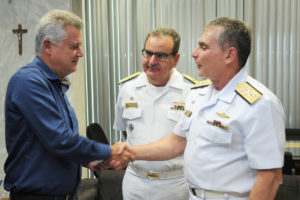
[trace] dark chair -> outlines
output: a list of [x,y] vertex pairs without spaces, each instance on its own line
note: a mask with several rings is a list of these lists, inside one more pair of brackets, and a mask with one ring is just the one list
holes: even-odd
[[103,170],[101,174],[99,179],[100,195],[102,200],[121,200],[123,199],[122,194],[122,183],[125,172],[125,170]]
[[99,184],[100,180],[99,179],[91,178],[84,178],[86,179],[82,179],[81,184],[78,189],[77,192],[77,200],[105,200],[101,198],[101,196]]
[[122,194],[122,183],[125,172],[125,170],[103,170],[101,174],[100,175],[99,179],[89,178],[83,179],[81,184],[77,192],[77,194],[78,200],[121,200],[123,199]]
[[292,153],[290,152],[285,152],[284,157],[284,165],[282,169],[282,174],[288,175],[292,175],[293,163]]
[[103,130],[99,124],[97,123],[94,123],[90,124],[87,128],[86,133],[88,138],[96,141],[101,143],[108,144],[109,144],[109,143],[105,134]]
[[[291,163],[293,170],[294,168],[294,174],[296,175],[300,175],[300,155],[298,149],[299,148],[291,148],[286,151],[288,151],[292,153],[292,165]],[[286,141],[292,142],[290,141],[299,142],[300,140],[300,129],[298,128],[287,128],[285,129],[286,135]],[[286,154],[285,157],[286,159]],[[288,162],[290,162],[289,160]]]
[[296,128],[287,128],[285,129],[286,135],[286,139],[287,141],[292,140],[300,140],[300,129]]
[[[92,123],[87,127],[86,132],[87,138],[91,139],[100,143],[109,144],[109,143],[105,134],[103,130],[99,124],[97,123]],[[101,172],[99,171],[93,171],[94,174],[96,178],[99,178]]]

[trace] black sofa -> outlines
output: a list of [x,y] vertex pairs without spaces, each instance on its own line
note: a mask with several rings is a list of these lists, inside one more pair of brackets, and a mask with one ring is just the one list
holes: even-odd
[[99,178],[87,178],[82,180],[82,183],[78,190],[77,196],[78,195],[78,200],[122,200],[122,182],[125,172],[125,170],[115,171],[117,170],[104,170],[97,174],[99,174]]

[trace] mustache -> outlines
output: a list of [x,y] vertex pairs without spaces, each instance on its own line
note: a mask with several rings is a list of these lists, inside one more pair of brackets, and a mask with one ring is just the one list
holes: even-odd
[[158,65],[148,65],[147,68],[150,69],[158,69],[159,68]]

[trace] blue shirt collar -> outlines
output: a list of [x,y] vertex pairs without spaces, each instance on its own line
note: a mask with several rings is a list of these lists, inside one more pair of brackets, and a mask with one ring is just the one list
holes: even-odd
[[34,61],[32,62],[36,65],[34,66],[39,66],[39,67],[41,71],[45,76],[46,78],[55,82],[57,81],[58,82],[64,86],[65,86],[64,90],[68,90],[68,89],[71,84],[67,77],[62,80],[59,79],[59,78],[39,57],[35,57]]
[[47,78],[48,79],[55,81],[59,81],[58,80],[60,81],[59,77],[42,61],[39,57],[35,57],[34,61],[32,62],[36,65],[34,66],[40,66],[38,67],[42,70],[41,71]]

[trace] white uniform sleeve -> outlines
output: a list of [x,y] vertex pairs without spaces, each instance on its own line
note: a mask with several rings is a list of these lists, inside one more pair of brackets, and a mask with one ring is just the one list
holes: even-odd
[[126,131],[126,123],[123,117],[122,116],[123,112],[122,107],[122,98],[121,100],[122,95],[122,91],[120,88],[118,98],[115,110],[115,119],[114,124],[113,126],[114,130],[119,131]]
[[180,119],[176,125],[175,126],[173,130],[173,134],[174,133],[179,136],[184,137],[186,137],[186,134],[189,128],[188,123],[190,123],[190,121],[186,119],[186,116],[184,115],[182,115]]
[[281,168],[283,165],[283,159],[285,140],[285,131],[284,118],[285,120],[283,109],[280,103],[275,101],[271,101],[268,99],[259,99],[253,107],[245,117],[247,120],[243,128],[245,149],[246,150],[250,166],[256,169],[260,169]]

